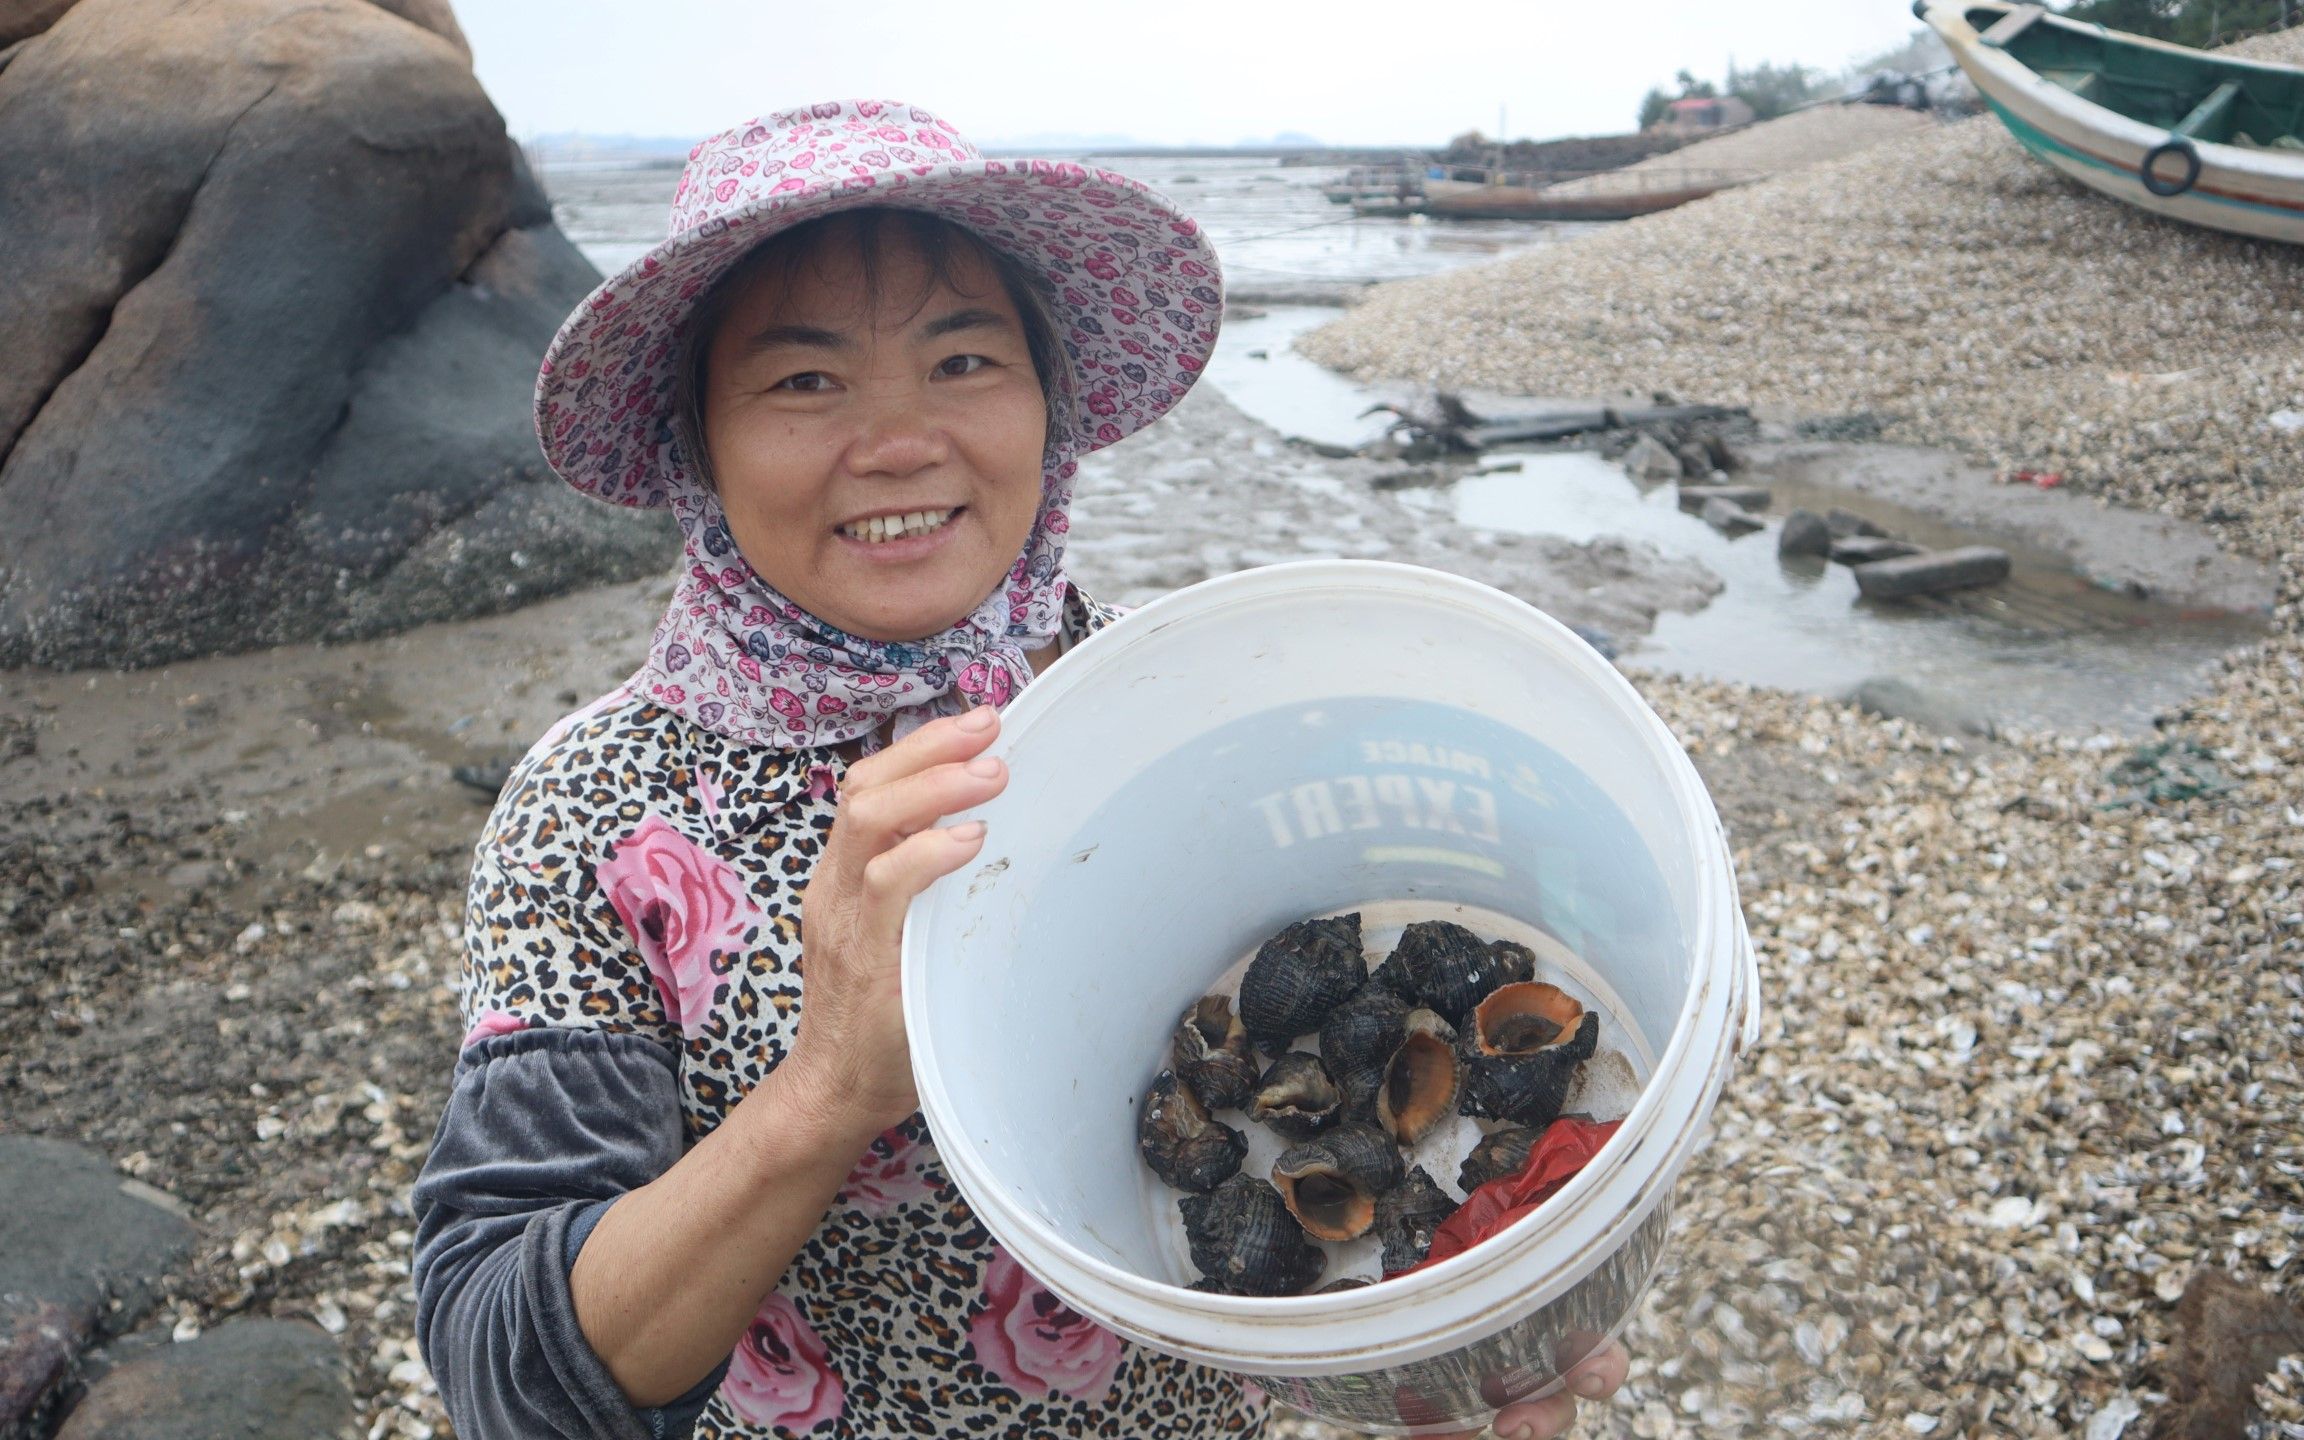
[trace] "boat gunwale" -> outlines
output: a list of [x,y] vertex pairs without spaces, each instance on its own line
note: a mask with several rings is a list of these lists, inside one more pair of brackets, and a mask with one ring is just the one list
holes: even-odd
[[[2214,67],[2250,70],[2294,82],[2304,81],[2304,66],[2220,54],[2133,32],[2116,30],[2097,22],[2076,20],[2042,6],[2044,12],[2038,24],[2091,34],[2106,43],[2155,50]],[[1958,23],[1967,25],[1965,12],[1972,9],[1995,9],[2005,14],[2025,7],[2032,0],[1925,0],[1924,9],[1932,11],[1940,8],[1949,12]],[[1997,46],[1981,46],[1982,32],[1969,28],[1981,48],[2016,59],[2013,55]]]
[[[2174,132],[2168,127],[2151,125],[2079,95],[2053,81],[2012,53],[1982,43],[1982,34],[1965,17],[1970,9],[1994,9],[2005,13],[2020,8],[2013,0],[1922,0],[1919,16],[1939,33],[1965,70],[1973,63],[2028,94],[2036,103],[2076,126],[2147,153],[2168,140]],[[2234,145],[2228,142],[2180,137],[2198,152],[2204,172],[2214,169],[2261,181],[2304,185],[2304,154]],[[2076,30],[2099,32],[2115,42],[2153,46],[2201,59],[2201,51],[2109,29],[2095,22],[2070,21],[2050,11],[2038,23],[2061,24]],[[2245,65],[2295,79],[2304,68],[2219,58],[2216,65]],[[2272,201],[2274,208],[2304,213],[2304,198],[2294,202]],[[2070,139],[2029,121],[2069,148],[2079,149]],[[2081,152],[2096,160],[2122,169],[2118,158]],[[2232,197],[2242,203],[2265,205],[2262,197]],[[2192,188],[2215,198],[2225,198],[2200,184]],[[1988,102],[2004,103],[1979,82]],[[2136,179],[2137,167],[2127,166],[2127,174]]]

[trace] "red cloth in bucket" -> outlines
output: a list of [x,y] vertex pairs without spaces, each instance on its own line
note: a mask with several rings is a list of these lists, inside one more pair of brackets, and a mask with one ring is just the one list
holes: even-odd
[[1578,1173],[1620,1127],[1621,1120],[1601,1123],[1564,1116],[1548,1126],[1517,1173],[1496,1178],[1477,1187],[1462,1206],[1436,1229],[1426,1260],[1394,1275],[1411,1273],[1457,1255],[1496,1234],[1534,1211]]

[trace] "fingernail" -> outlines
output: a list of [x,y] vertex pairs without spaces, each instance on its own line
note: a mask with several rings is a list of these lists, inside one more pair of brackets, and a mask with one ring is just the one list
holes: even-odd
[[1496,1432],[1502,1440],[1536,1440],[1536,1432],[1533,1426],[1524,1424],[1515,1426],[1508,1430],[1500,1429]]
[[983,778],[992,778],[1002,774],[1003,764],[998,758],[988,755],[981,755],[968,761],[965,768],[968,773]]
[[1597,1374],[1587,1374],[1578,1377],[1573,1382],[1571,1388],[1579,1395],[1586,1398],[1598,1398],[1607,1390],[1605,1378]]
[[986,823],[980,820],[971,820],[950,827],[948,833],[958,840],[965,842],[980,839],[986,832]]
[[981,732],[989,728],[994,722],[997,712],[993,707],[980,705],[963,713],[957,723],[962,730],[972,732]]

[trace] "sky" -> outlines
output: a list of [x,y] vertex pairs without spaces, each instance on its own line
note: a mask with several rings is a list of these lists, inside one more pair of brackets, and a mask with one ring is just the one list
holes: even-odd
[[982,146],[1043,136],[1123,134],[1150,144],[1230,144],[1295,132],[1335,145],[1436,144],[1469,129],[1533,138],[1630,130],[1643,92],[1685,67],[1717,82],[1730,62],[1801,62],[1833,69],[1897,45],[1918,27],[1905,0],[1337,0],[1170,0],[1162,5],[1101,0],[850,0],[804,5],[723,0],[457,0],[478,75],[518,139],[565,132],[700,138],[775,108],[856,95],[903,99],[932,109]]

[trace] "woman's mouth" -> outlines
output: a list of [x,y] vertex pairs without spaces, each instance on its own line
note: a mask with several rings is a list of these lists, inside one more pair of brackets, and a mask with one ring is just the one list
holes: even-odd
[[875,545],[927,536],[944,528],[963,506],[944,509],[932,509],[874,517],[837,526],[838,533],[848,538]]

